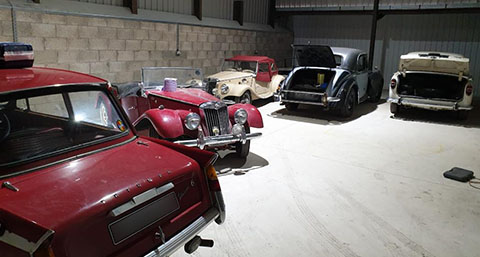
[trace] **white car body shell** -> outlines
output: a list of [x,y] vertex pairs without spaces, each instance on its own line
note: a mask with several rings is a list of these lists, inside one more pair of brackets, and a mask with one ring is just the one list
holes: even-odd
[[[473,80],[469,74],[469,59],[461,55],[457,54],[438,52],[411,52],[400,57],[399,70],[392,75],[392,80],[399,81],[400,76],[405,76],[409,73],[426,73],[443,75],[456,76],[459,80],[466,79],[468,84],[472,84]],[[388,102],[394,103],[399,105],[418,108],[434,110],[451,110],[455,111],[462,110],[472,110],[473,93],[469,94],[466,93],[467,86],[465,86],[463,98],[458,101],[442,99],[435,99],[401,96],[397,92],[398,85],[395,88],[389,87],[389,95]]]

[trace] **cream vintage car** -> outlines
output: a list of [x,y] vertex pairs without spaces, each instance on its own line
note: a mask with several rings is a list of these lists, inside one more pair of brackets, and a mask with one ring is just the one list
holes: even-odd
[[472,109],[473,89],[473,81],[469,71],[469,59],[461,55],[457,54],[437,52],[413,52],[401,56],[399,66],[399,70],[393,75],[391,80],[388,100],[390,103],[391,112],[395,115],[399,113],[402,108],[419,108],[433,110],[447,110],[456,111],[459,119],[466,119],[468,112]]
[[206,79],[206,91],[223,100],[232,100],[238,103],[250,103],[254,100],[259,99],[265,99],[273,96],[278,89],[280,84],[286,78],[278,73],[278,69],[273,59],[265,56],[236,56],[232,58],[226,59],[222,67],[222,71],[212,75]]

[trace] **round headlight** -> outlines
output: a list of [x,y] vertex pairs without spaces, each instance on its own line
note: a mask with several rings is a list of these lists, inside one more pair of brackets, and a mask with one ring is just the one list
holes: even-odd
[[248,116],[247,112],[244,109],[240,108],[235,112],[234,117],[235,122],[242,125],[246,123]]
[[227,94],[229,90],[229,88],[227,84],[223,84],[222,86],[221,84],[221,93],[223,94]]
[[186,116],[185,120],[185,124],[186,128],[190,130],[194,130],[197,129],[200,123],[200,116],[196,113],[190,113]]

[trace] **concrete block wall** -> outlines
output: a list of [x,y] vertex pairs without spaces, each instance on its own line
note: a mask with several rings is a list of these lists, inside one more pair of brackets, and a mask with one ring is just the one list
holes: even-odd
[[[207,75],[217,72],[220,68],[224,58],[239,54],[250,55],[257,54],[270,56],[282,64],[284,59],[289,59],[291,55],[290,45],[293,41],[293,34],[288,32],[283,33],[250,31],[196,26],[179,25],[178,45],[181,52],[181,56],[176,56],[177,42],[177,24],[138,21],[123,19],[48,14],[39,12],[16,11],[16,17],[18,41],[32,44],[35,51],[35,66],[62,68],[87,73],[104,78],[117,83],[140,80],[140,68],[146,66],[189,66],[202,68]],[[1,41],[13,41],[10,9],[0,9],[1,27]]]

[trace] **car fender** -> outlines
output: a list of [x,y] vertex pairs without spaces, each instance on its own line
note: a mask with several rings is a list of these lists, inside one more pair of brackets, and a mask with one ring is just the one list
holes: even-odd
[[258,109],[254,106],[250,104],[245,104],[237,103],[239,104],[235,104],[228,107],[228,111],[231,123],[235,125],[234,116],[235,112],[239,109],[242,108],[246,111],[248,115],[247,122],[250,127],[261,128],[263,128],[263,120],[261,114]]
[[[336,102],[335,101],[330,108],[335,109],[339,108],[344,105],[345,100],[347,94],[351,88],[357,91],[358,93],[358,87],[356,86],[355,79],[353,76],[349,76],[344,79],[346,80],[341,81],[338,89],[335,95],[336,97],[340,98],[340,101]],[[358,95],[357,97],[357,103],[359,102]]]
[[375,86],[379,86],[381,91],[382,89],[383,91],[384,84],[383,86],[384,81],[383,76],[380,72],[381,71],[375,70],[377,71],[373,71],[369,72],[368,77],[369,81],[368,86],[367,93],[371,91],[369,90],[373,90],[372,87]]
[[152,125],[158,134],[163,138],[176,138],[185,134],[186,133],[184,123],[185,117],[191,112],[184,110],[160,109],[150,109],[140,116],[133,124],[135,126],[145,119],[149,120]]
[[270,88],[271,92],[275,93],[278,89],[279,90],[280,83],[285,80],[285,76],[281,75],[274,75],[270,83]]
[[227,94],[221,94],[221,96],[222,98],[231,96],[235,97],[239,97],[243,95],[247,90],[252,91],[251,88],[252,87],[248,84],[239,84],[227,83],[228,87],[229,85],[229,90]]

